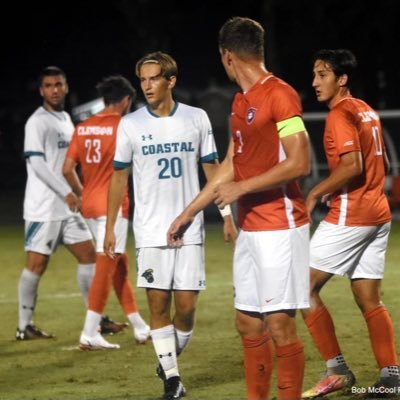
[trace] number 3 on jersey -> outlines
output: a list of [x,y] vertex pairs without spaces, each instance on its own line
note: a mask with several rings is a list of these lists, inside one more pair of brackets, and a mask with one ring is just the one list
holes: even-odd
[[87,149],[86,156],[86,163],[89,164],[96,163],[100,163],[101,159],[101,140],[99,139],[86,139],[85,142],[85,148]]
[[159,179],[163,179],[178,178],[182,176],[182,162],[181,158],[177,157],[174,157],[170,159],[164,158],[159,159],[157,163],[161,168],[160,172],[159,173]]

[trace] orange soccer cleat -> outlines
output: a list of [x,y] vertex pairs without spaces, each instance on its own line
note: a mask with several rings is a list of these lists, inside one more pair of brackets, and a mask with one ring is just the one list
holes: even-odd
[[336,374],[328,375],[325,373],[321,380],[313,387],[302,394],[302,399],[311,399],[331,393],[340,390],[345,392],[349,390],[354,384],[356,380],[354,375],[349,369],[346,374]]

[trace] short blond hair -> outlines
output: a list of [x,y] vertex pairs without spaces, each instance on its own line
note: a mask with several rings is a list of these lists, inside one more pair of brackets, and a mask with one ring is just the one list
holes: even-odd
[[167,79],[169,79],[173,76],[177,77],[178,71],[176,61],[168,54],[159,51],[150,53],[142,57],[136,64],[135,72],[138,78],[140,78],[140,70],[143,64],[152,63],[160,65],[161,71],[161,75]]

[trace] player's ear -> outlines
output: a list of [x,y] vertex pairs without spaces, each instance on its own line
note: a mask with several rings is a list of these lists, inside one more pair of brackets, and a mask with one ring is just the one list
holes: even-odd
[[339,77],[338,82],[341,87],[346,86],[347,86],[348,82],[348,75],[346,74],[344,74]]
[[169,79],[168,87],[169,89],[173,89],[175,87],[176,83],[176,76],[171,76]]

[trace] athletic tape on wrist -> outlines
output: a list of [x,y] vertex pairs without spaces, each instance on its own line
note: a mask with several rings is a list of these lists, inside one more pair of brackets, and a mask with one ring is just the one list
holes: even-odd
[[231,215],[231,208],[229,204],[227,204],[224,208],[220,209],[219,210],[220,213],[222,217],[223,217]]

